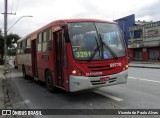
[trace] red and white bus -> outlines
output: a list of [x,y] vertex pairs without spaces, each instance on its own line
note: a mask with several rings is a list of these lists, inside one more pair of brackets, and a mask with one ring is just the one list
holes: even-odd
[[19,40],[17,48],[17,63],[18,67],[23,73],[25,79],[27,75],[32,76],[35,80],[39,80],[45,82],[48,90],[52,92],[54,91],[56,87],[63,89],[66,91],[72,92],[84,90],[91,89],[99,87],[108,86],[119,84],[123,84],[127,82],[128,74],[128,57],[126,47],[120,30],[116,23],[106,21],[102,20],[90,19],[67,19],[65,20],[60,20],[54,21],[47,25]]

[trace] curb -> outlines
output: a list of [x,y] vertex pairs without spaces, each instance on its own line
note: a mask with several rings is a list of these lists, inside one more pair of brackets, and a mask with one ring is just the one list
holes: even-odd
[[143,66],[135,66],[129,65],[129,67],[138,68],[145,68],[156,69],[160,69],[160,67],[155,67]]

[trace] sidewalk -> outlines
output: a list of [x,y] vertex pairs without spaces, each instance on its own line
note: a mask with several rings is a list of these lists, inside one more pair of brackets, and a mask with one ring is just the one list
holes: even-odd
[[6,70],[7,70],[7,67],[4,67],[4,65],[0,65],[0,109],[11,109],[11,107],[9,95],[9,91],[6,84],[7,84],[6,81],[6,79],[4,75]]
[[5,70],[4,66],[0,66],[0,109],[5,109],[4,99],[4,95],[3,82],[4,77],[3,72],[4,74],[4,68]]
[[132,61],[129,63],[129,67],[143,68],[147,68],[160,69],[160,62],[145,62],[141,61],[143,62],[139,61]]
[[[4,65],[0,65],[0,113],[2,110],[6,110],[21,109],[28,109],[27,105],[25,103],[22,99],[18,92],[18,90],[17,90],[15,85],[10,77],[7,73],[4,72],[7,72],[5,71],[14,67],[12,65],[8,65],[8,67],[4,67]],[[23,118],[21,117],[26,118],[34,118],[34,116],[27,116],[11,115],[6,115],[8,116],[4,115],[5,116],[1,115],[0,115],[0,118]],[[5,76],[4,74],[5,73]]]

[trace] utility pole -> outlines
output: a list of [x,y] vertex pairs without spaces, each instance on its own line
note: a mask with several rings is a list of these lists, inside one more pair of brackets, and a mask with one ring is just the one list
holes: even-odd
[[4,4],[5,8],[4,15],[4,63],[5,61],[4,65],[7,66],[7,62],[6,58],[7,54],[7,16],[8,10],[7,12],[8,8],[8,0],[5,0]]
[[0,27],[0,37],[2,35],[2,31]]
[[8,0],[4,0],[4,4],[5,8],[4,6],[5,10],[4,13],[1,14],[4,14],[4,65],[7,66],[7,57],[6,59],[7,55],[7,16],[8,14],[15,15],[17,14],[15,13],[8,13]]

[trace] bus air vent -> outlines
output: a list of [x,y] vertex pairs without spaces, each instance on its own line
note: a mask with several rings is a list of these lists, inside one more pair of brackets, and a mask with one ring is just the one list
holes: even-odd
[[88,66],[89,69],[94,72],[103,71],[111,70],[115,68],[111,68],[108,64],[108,66]]
[[90,81],[92,85],[95,85],[106,84],[105,80],[104,82],[102,82],[99,80],[93,80],[95,81]]
[[109,83],[115,82],[117,78],[110,78],[109,81]]

